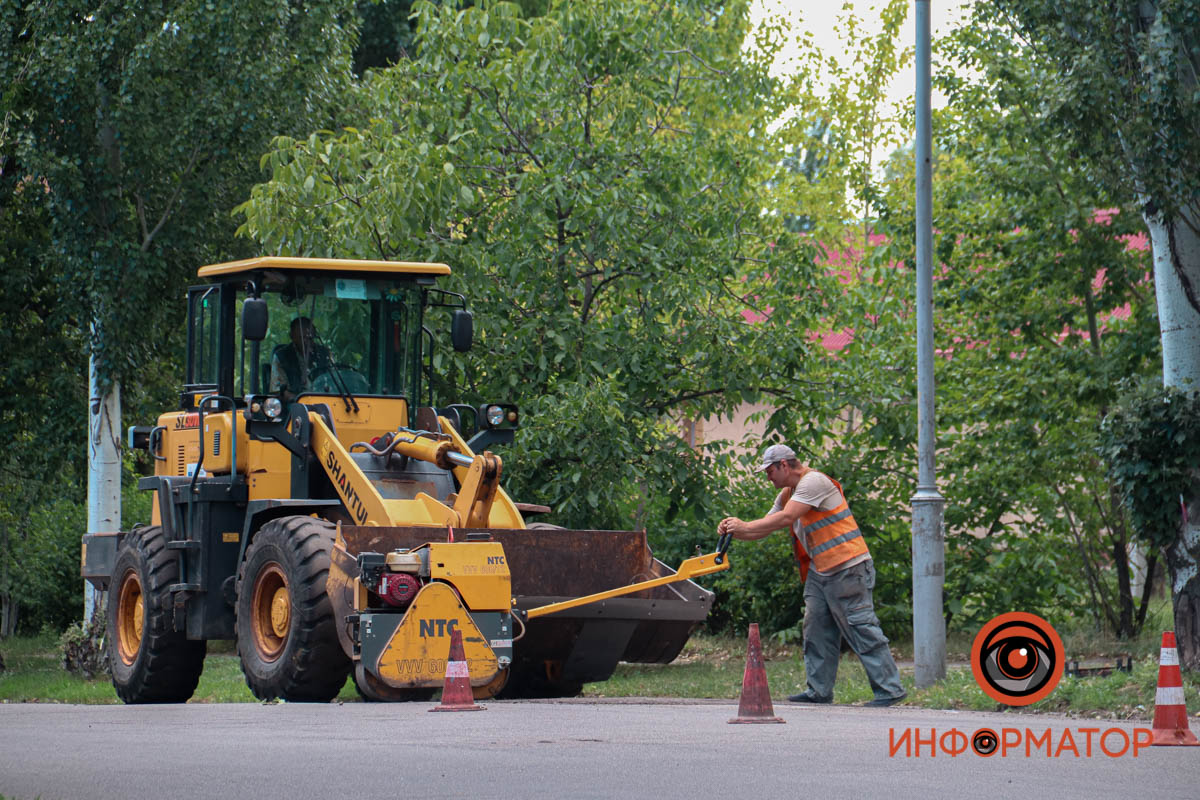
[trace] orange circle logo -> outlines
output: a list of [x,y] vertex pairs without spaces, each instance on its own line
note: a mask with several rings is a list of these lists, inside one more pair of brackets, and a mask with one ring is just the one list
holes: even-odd
[[1064,651],[1061,639],[1053,627],[1038,615],[1022,612],[1009,612],[998,616],[986,623],[974,639],[971,657],[971,664],[975,679],[985,693],[998,702],[1014,706],[1028,705],[1043,699],[1051,693],[1061,679],[1064,666]]

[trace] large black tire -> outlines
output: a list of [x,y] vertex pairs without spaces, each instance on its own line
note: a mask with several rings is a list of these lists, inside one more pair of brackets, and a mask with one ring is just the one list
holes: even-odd
[[341,690],[351,669],[351,661],[339,644],[333,610],[325,588],[336,527],[328,521],[306,516],[289,516],[268,522],[256,533],[239,571],[236,610],[237,647],[246,681],[253,694],[261,700],[282,699],[292,702],[330,702]]
[[178,581],[178,557],[166,548],[165,537],[160,527],[147,527],[127,535],[119,552],[108,592],[107,613],[107,648],[114,688],[125,704],[185,702],[193,695],[203,669],[207,642],[187,640],[185,634],[174,630],[174,614],[169,586]]

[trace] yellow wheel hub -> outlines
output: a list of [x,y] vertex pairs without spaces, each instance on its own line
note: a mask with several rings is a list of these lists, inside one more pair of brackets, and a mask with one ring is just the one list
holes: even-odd
[[286,637],[290,622],[290,604],[287,587],[280,587],[274,594],[271,604],[271,626],[273,635],[281,639]]
[[251,626],[255,648],[262,660],[269,662],[276,660],[285,648],[290,630],[291,612],[290,592],[283,568],[276,562],[268,562],[259,572],[255,579],[251,605]]
[[138,656],[143,635],[145,608],[141,582],[135,569],[129,569],[120,577],[117,612],[117,642],[119,655],[124,665],[132,665]]

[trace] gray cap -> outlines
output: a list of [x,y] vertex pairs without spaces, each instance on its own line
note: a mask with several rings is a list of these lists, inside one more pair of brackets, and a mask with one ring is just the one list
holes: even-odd
[[773,464],[783,461],[796,460],[795,452],[788,446],[784,444],[776,444],[767,447],[763,453],[760,465],[756,471],[760,472],[764,471]]

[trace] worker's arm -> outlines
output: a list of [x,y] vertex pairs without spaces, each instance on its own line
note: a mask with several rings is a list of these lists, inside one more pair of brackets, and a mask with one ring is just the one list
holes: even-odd
[[729,517],[722,520],[718,527],[718,534],[730,533],[736,539],[747,541],[762,539],[774,531],[782,529],[790,529],[794,522],[813,508],[809,505],[790,499],[783,508],[754,521],[744,521],[735,517]]

